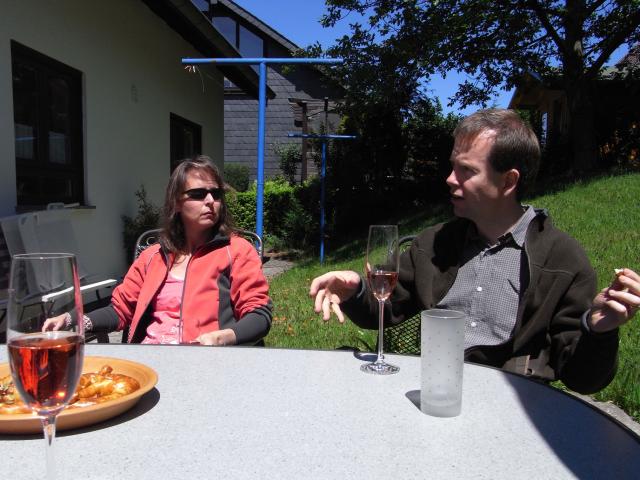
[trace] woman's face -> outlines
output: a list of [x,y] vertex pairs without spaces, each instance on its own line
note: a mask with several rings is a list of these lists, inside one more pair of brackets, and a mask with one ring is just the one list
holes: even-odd
[[218,223],[222,201],[220,195],[213,189],[221,189],[210,173],[204,170],[196,169],[192,169],[187,172],[184,188],[176,207],[176,211],[180,212],[186,235],[188,236],[201,233],[213,227]]

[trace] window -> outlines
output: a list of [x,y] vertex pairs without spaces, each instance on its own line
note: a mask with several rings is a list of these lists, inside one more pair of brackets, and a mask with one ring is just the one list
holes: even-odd
[[11,46],[17,193],[18,206],[38,206],[53,202],[80,203],[84,202],[84,185],[82,143],[82,97],[81,72],[53,59],[12,41]]
[[192,3],[201,11],[206,15],[208,15],[210,6],[208,0],[192,0]]
[[170,116],[170,171],[172,172],[177,165],[181,160],[201,154],[201,126],[175,114],[171,113]]
[[213,17],[212,22],[214,26],[225,38],[230,44],[235,46],[237,44],[236,39],[236,27],[237,23],[232,19],[228,17]]
[[[231,18],[224,16],[213,16],[212,21],[215,28],[224,36],[226,40],[238,50],[243,57],[248,58],[258,58],[266,56],[263,39]],[[238,90],[237,86],[225,78],[224,81],[224,87],[228,90]],[[257,65],[250,66],[258,73],[259,69]]]
[[263,57],[264,52],[263,49],[263,40],[249,30],[242,26],[239,26],[239,41],[238,48],[243,57],[250,58]]

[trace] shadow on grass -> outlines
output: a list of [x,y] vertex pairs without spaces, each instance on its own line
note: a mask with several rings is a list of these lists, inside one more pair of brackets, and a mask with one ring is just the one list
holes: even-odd
[[[400,236],[414,235],[428,227],[446,221],[452,217],[452,213],[448,200],[444,197],[441,201],[426,205],[417,205],[411,208],[385,215],[387,219],[380,222],[398,223]],[[633,173],[638,173],[638,169],[622,168],[586,173],[577,173],[570,171],[538,180],[527,196],[527,199],[534,199],[539,196],[548,195],[564,191],[576,185],[586,185],[601,179],[613,176],[621,176]],[[338,233],[326,241],[328,253],[326,259],[327,263],[335,263],[353,259],[363,255],[366,249],[368,231],[366,228]],[[309,267],[317,264],[318,258],[316,248],[312,248],[296,259],[296,263],[303,267]]]
[[[425,228],[446,220],[451,216],[450,208],[447,202],[423,206],[416,206],[411,210],[404,210],[393,215],[388,215],[388,222],[398,224],[400,237],[408,235],[415,235]],[[347,232],[331,239],[330,253],[327,257],[327,262],[339,262],[352,259],[363,255],[366,250],[368,232],[367,228],[361,228],[356,231]],[[300,262],[300,266],[310,266],[317,262],[317,258],[308,257]]]
[[527,198],[534,198],[540,196],[562,192],[573,186],[580,185],[586,185],[601,179],[611,177],[622,176],[634,173],[639,173],[639,170],[628,167],[622,168],[602,170],[596,170],[591,172],[579,173],[570,170],[566,172],[550,175],[546,178],[537,180],[536,184],[532,187],[530,192],[527,194]]

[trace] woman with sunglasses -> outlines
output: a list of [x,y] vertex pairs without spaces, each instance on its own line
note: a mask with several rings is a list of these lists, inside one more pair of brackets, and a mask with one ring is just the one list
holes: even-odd
[[[91,312],[85,319],[85,329],[92,331],[128,330],[127,343],[196,343],[211,345],[256,344],[268,333],[271,323],[271,304],[268,294],[268,284],[263,274],[261,261],[255,249],[248,241],[234,234],[231,218],[227,210],[222,179],[218,169],[207,156],[200,156],[181,162],[173,172],[167,187],[163,212],[163,227],[159,243],[144,250],[131,266],[122,283],[114,289],[110,306]],[[70,321],[70,315],[48,319],[45,329],[62,329],[65,321]]]

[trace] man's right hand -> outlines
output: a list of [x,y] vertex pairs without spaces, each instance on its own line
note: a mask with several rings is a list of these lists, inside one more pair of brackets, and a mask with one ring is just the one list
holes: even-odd
[[332,271],[315,278],[311,284],[309,292],[310,297],[315,298],[314,309],[316,313],[322,312],[323,316],[323,320],[328,321],[332,311],[337,316],[340,323],[344,323],[344,316],[339,306],[341,302],[346,301],[359,291],[361,280],[359,274],[353,271]]

